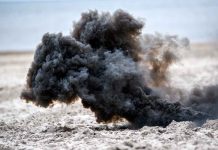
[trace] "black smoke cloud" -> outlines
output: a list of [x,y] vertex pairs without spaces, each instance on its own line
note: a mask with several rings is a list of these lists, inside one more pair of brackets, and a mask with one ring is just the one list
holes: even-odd
[[200,88],[195,88],[190,95],[189,99],[186,103],[185,105],[189,106],[196,110],[205,112],[206,113],[207,113],[214,117],[212,118],[217,118],[218,114],[218,85],[212,85],[208,86],[204,86]]
[[[182,106],[180,103],[170,103],[153,94],[152,87],[163,83],[167,80],[166,73],[169,66],[175,59],[175,56],[168,47],[160,53],[157,49],[163,50],[164,44],[164,40],[154,40],[159,43],[152,46],[151,41],[146,45],[145,38],[140,34],[143,27],[143,22],[134,18],[129,14],[121,10],[118,10],[112,14],[108,13],[99,14],[97,11],[90,11],[87,13],[83,13],[81,18],[78,22],[74,24],[74,29],[70,36],[63,36],[61,33],[57,34],[51,34],[47,33],[43,36],[42,41],[36,49],[34,59],[27,75],[27,83],[26,87],[21,94],[21,98],[33,102],[37,105],[47,107],[55,101],[63,102],[69,104],[80,98],[84,107],[89,108],[94,112],[98,122],[109,122],[124,118],[134,125],[140,127],[144,125],[157,125],[166,126],[173,120],[179,121],[190,120],[198,120],[208,117],[207,113],[200,111],[203,109],[194,109]],[[179,46],[168,37],[171,41],[171,47],[174,49]],[[163,56],[157,60],[156,56]]]

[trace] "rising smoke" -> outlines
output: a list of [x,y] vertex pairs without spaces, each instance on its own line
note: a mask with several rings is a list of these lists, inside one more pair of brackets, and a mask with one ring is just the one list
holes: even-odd
[[[129,14],[121,10],[117,10],[113,14],[107,13],[100,14],[96,11],[90,11],[87,13],[83,13],[81,18],[78,22],[74,24],[74,29],[70,36],[63,36],[61,33],[57,34],[52,34],[46,33],[43,37],[35,52],[34,60],[28,72],[26,88],[21,92],[21,98],[33,102],[37,105],[47,107],[55,101],[63,102],[69,104],[80,98],[84,107],[89,108],[94,112],[98,122],[110,122],[122,118],[126,119],[135,126],[140,127],[144,125],[156,125],[167,126],[172,120],[181,121],[190,120],[195,121],[207,118],[210,115],[207,109],[202,109],[200,105],[194,105],[198,99],[207,101],[207,95],[201,95],[202,91],[194,92],[195,93],[188,105],[193,107],[186,107],[177,102],[172,102],[162,99],[155,88],[159,88],[167,84],[167,72],[170,65],[177,60],[178,49],[187,46],[187,40],[181,40],[176,37],[156,35],[157,36],[147,35],[142,35],[141,31],[144,25],[142,21],[134,18]],[[207,93],[210,95],[210,89]]]

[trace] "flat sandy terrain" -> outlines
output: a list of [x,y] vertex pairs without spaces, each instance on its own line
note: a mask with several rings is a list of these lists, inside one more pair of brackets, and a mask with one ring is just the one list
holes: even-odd
[[[125,121],[114,124],[100,124],[96,123],[94,115],[90,110],[84,109],[79,101],[74,104],[67,106],[63,104],[58,104],[53,107],[45,108],[36,107],[35,105],[26,103],[19,98],[19,94],[24,86],[26,74],[33,58],[33,53],[1,53],[0,56],[0,149],[58,149],[144,149],[200,149],[218,150],[218,120],[209,120],[200,127],[191,122],[173,122],[165,128],[159,127],[151,127],[145,126],[141,129],[135,130],[128,129],[127,124]],[[178,76],[173,77],[175,85],[189,79],[188,83],[193,85],[196,84],[198,77],[196,74],[201,74],[202,70],[207,69],[208,74],[203,74],[205,77],[201,80],[204,85],[217,82],[218,76],[218,68],[218,48],[216,44],[194,44],[192,49],[199,52],[195,53],[195,59],[190,54],[179,63],[181,67],[175,66],[171,71],[177,72]],[[187,58],[195,66],[185,62]],[[182,65],[183,67],[182,72],[179,72]],[[188,85],[184,83],[184,88]],[[213,69],[213,73],[209,72]],[[178,78],[185,77],[179,80]],[[187,79],[185,75],[189,77]]]

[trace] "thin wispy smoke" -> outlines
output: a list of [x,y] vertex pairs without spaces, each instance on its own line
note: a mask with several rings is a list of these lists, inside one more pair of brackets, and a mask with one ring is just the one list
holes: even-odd
[[[80,98],[84,107],[89,108],[94,112],[98,122],[110,122],[121,118],[125,118],[134,125],[140,127],[144,125],[157,125],[166,126],[173,120],[179,121],[190,120],[195,121],[204,119],[210,116],[209,112],[197,107],[186,107],[180,104],[167,101],[158,96],[153,89],[156,87],[161,87],[167,83],[167,72],[170,65],[177,60],[178,49],[182,46],[187,46],[188,40],[181,40],[176,37],[156,35],[157,36],[147,35],[141,35],[141,31],[144,25],[142,21],[136,19],[128,13],[121,10],[117,10],[113,14],[105,13],[100,14],[96,11],[91,11],[82,14],[81,19],[75,23],[73,32],[68,37],[61,34],[51,34],[47,33],[43,36],[42,41],[36,49],[34,59],[27,75],[27,83],[26,87],[21,94],[21,98],[31,101],[40,106],[47,107],[55,101],[63,102],[68,104]],[[190,99],[194,101],[195,97]]]

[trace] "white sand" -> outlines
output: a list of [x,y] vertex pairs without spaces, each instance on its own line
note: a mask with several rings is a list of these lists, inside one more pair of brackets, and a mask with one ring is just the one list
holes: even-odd
[[[26,53],[24,54],[1,54],[0,57],[0,149],[66,149],[174,149],[218,149],[218,120],[208,120],[203,126],[198,127],[192,122],[172,122],[167,128],[157,127],[148,127],[146,126],[138,130],[133,130],[126,128],[126,121],[115,124],[108,124],[108,125],[96,123],[94,115],[90,110],[84,109],[79,101],[69,106],[62,104],[58,104],[53,107],[46,109],[37,107],[31,104],[27,104],[19,99],[19,94],[25,82],[25,77],[33,55]],[[204,63],[205,67],[210,66],[210,63]],[[218,62],[216,60],[217,64],[213,64],[217,68]],[[180,75],[184,75],[185,70]],[[186,71],[190,74],[193,72]],[[217,74],[212,75],[216,76]]]

